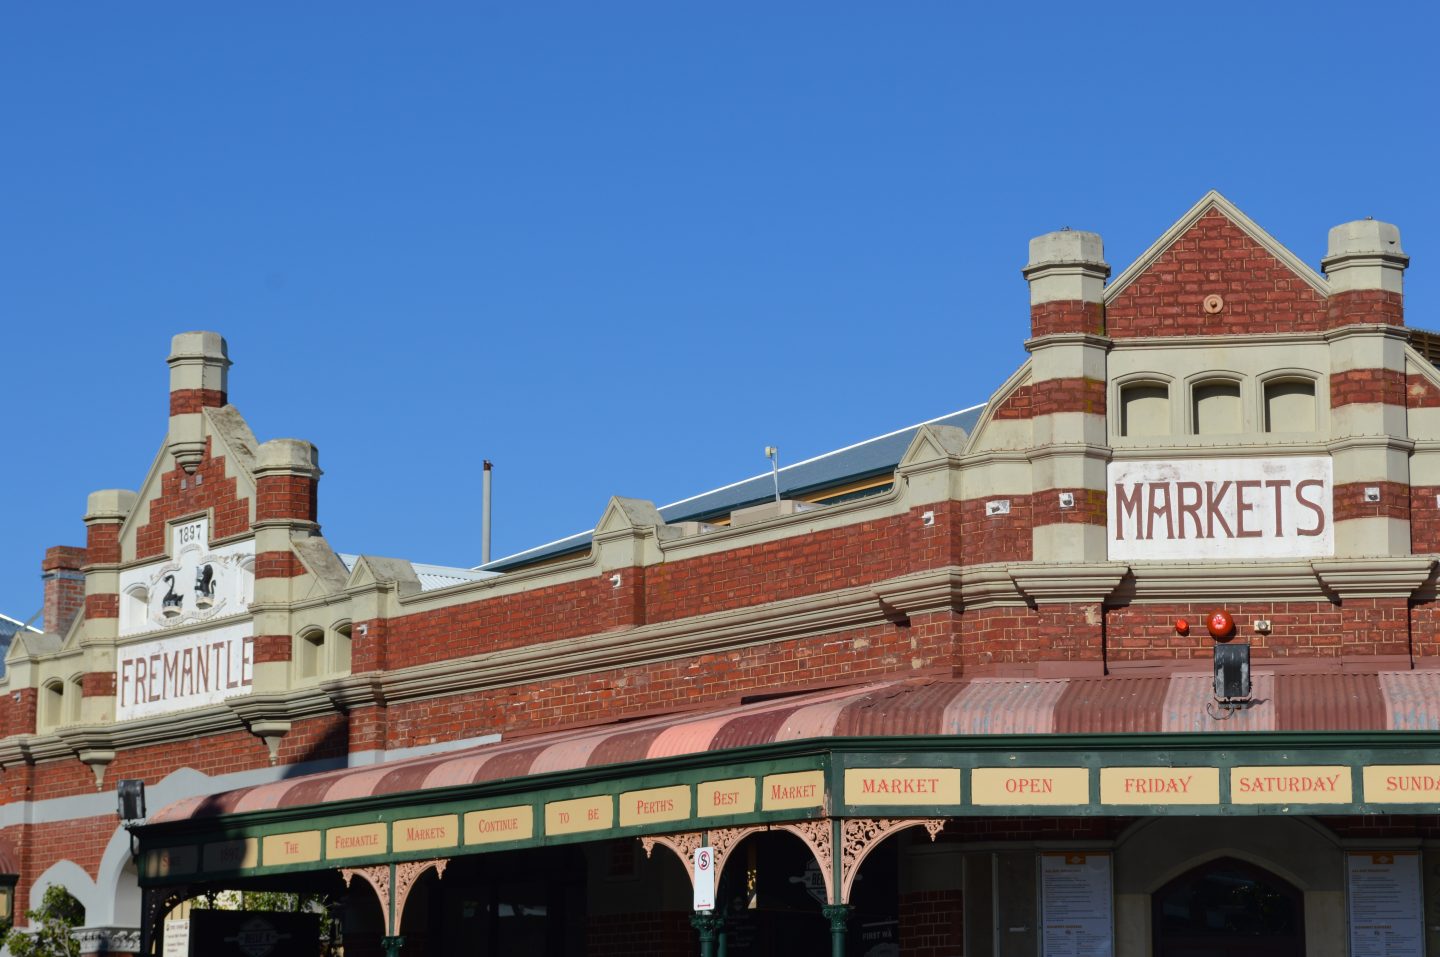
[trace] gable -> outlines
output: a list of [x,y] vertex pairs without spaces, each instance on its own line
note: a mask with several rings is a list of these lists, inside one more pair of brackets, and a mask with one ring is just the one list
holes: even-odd
[[[1269,334],[1323,331],[1326,327],[1326,297],[1321,290],[1325,282],[1216,195],[1183,219],[1175,236],[1156,245],[1107,290],[1106,334],[1113,337]],[[1220,296],[1221,305],[1207,309],[1207,297]]]

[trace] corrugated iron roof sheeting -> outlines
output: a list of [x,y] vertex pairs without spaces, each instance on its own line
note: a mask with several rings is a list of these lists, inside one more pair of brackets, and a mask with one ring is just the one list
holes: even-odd
[[664,716],[618,725],[555,732],[451,753],[302,777],[172,804],[153,818],[157,822],[305,805],[623,763],[808,738],[1014,734],[1146,732],[1205,732],[1440,729],[1440,672],[1298,673],[1256,672],[1252,703],[1223,721],[1210,716],[1211,676],[1193,673],[1093,678],[1049,679],[898,680],[694,713]]

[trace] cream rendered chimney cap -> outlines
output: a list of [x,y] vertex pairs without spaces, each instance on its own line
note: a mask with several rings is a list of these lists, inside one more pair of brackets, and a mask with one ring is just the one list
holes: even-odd
[[318,449],[311,443],[306,440],[281,438],[269,440],[258,446],[254,472],[275,471],[301,473],[319,473]]
[[123,519],[129,516],[139,499],[136,492],[124,489],[108,489],[91,492],[87,499],[86,520],[107,519]]
[[1098,233],[1066,229],[1048,233],[1031,239],[1029,243],[1029,262],[1026,269],[1053,264],[1087,264],[1104,266],[1103,241]]
[[175,335],[172,339],[171,353],[167,361],[173,362],[185,359],[217,359],[229,364],[226,340],[219,333],[206,331],[193,331]]
[[1400,244],[1400,233],[1397,226],[1372,219],[1365,219],[1345,223],[1334,227],[1329,231],[1328,238],[1327,260],[1342,256],[1367,256],[1380,255],[1408,259]]

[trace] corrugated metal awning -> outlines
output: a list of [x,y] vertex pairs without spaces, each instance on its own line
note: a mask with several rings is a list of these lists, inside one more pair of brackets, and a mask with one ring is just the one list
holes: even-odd
[[171,804],[152,818],[152,824],[522,778],[533,775],[806,739],[927,735],[1175,733],[1200,732],[1440,730],[1440,672],[1288,673],[1259,670],[1254,675],[1252,703],[1224,721],[1211,717],[1212,679],[1208,674],[1184,673],[1149,676],[1060,679],[993,678],[891,681],[710,710],[537,735],[433,756],[295,778]]

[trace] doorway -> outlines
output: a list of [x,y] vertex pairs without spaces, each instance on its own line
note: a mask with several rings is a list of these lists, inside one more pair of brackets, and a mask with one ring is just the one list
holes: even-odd
[[1170,881],[1152,895],[1153,954],[1159,957],[1304,957],[1303,893],[1285,880],[1261,868],[1233,858],[1220,858],[1206,863]]

